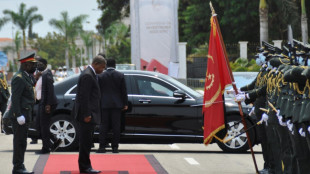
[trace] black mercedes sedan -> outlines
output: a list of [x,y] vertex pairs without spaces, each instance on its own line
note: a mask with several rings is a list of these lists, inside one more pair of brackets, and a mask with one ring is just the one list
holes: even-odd
[[[122,71],[125,75],[128,96],[129,108],[123,115],[122,120],[122,130],[121,143],[141,143],[145,144],[149,143],[153,144],[190,143],[203,143],[203,123],[204,117],[202,113],[203,95],[185,85],[171,77],[160,73],[146,71],[130,70]],[[51,120],[50,129],[51,133],[64,140],[58,150],[64,151],[75,150],[78,146],[79,131],[76,122],[71,114],[72,106],[73,108],[77,87],[77,83],[79,75],[74,75],[54,84],[57,97],[59,103],[55,111]],[[241,121],[238,106],[230,97],[225,99],[226,111],[225,115],[228,127],[226,131],[222,131],[218,133],[218,137],[224,137],[226,133],[230,136],[236,135],[244,131],[244,126]],[[231,140],[226,143],[221,143],[215,139],[212,141],[217,143],[221,149],[227,152],[243,152],[249,149],[245,133],[240,136]],[[35,129],[34,123],[31,123],[29,131],[29,137],[37,138],[38,134]],[[256,139],[256,130],[252,128],[249,132],[252,143],[258,143]],[[255,123],[255,118],[247,117],[247,122],[248,128]],[[98,128],[96,128],[94,137],[96,142],[98,142]],[[244,113],[249,113],[249,107],[243,107]],[[33,120],[35,120],[35,115],[33,115]]]

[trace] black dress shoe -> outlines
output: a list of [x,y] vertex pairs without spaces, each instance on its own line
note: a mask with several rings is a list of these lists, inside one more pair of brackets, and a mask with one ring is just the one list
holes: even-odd
[[29,143],[32,144],[37,144],[38,142],[38,140],[36,139],[31,139],[33,140]]
[[34,174],[34,172],[30,171],[25,170],[27,169],[17,169],[19,170],[14,170],[13,169],[12,174]]
[[62,142],[62,139],[57,139],[52,146],[51,149],[52,152],[56,151]]
[[260,169],[259,174],[273,174],[273,173],[270,169],[266,168],[265,168],[261,170]]
[[106,149],[104,148],[100,148],[95,152],[98,153],[106,153]]
[[101,171],[92,169],[93,168],[91,168],[84,170],[80,170],[80,173],[85,173],[92,174],[97,173],[101,173]]
[[41,149],[40,151],[36,151],[35,154],[50,154],[50,151],[49,150]]
[[108,143],[106,143],[105,146],[107,148],[111,148],[111,145]]
[[112,153],[119,153],[119,152],[118,148],[112,148]]

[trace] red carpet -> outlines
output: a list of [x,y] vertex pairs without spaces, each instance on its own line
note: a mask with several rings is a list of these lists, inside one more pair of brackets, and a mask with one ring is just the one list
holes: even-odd
[[[138,155],[132,154],[125,155],[119,154],[115,155],[111,154],[91,154],[91,159],[92,165],[95,170],[102,170],[101,174],[167,174],[166,170],[162,167],[153,155]],[[79,174],[78,161],[78,154],[52,154],[50,155],[40,155],[35,165],[34,170],[35,174]]]

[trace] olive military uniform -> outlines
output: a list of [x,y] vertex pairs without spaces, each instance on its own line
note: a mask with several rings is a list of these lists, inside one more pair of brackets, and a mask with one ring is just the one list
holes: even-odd
[[[257,128],[259,141],[261,142],[262,150],[264,161],[264,168],[266,169],[271,168],[272,158],[270,151],[267,146],[267,137],[265,125],[259,125]],[[262,87],[266,85],[266,76],[268,72],[267,71],[267,67],[265,64],[260,70],[255,80],[250,84],[239,89],[242,91],[252,91],[253,94],[256,94],[257,90]],[[260,120],[263,113],[259,108],[261,108],[265,107],[266,101],[266,95],[257,95],[260,96],[256,98],[250,96],[250,98],[245,101],[246,104],[253,103],[255,108],[254,111],[256,116],[258,120]]]
[[[12,105],[10,110],[10,114],[12,119],[12,122],[14,137],[13,143],[14,147],[13,161],[14,169],[12,170],[25,168],[23,164],[24,162],[24,154],[26,150],[27,144],[27,140],[28,124],[32,118],[32,109],[35,102],[34,94],[34,90],[33,88],[34,84],[32,81],[30,76],[24,71],[19,70],[12,79]],[[26,124],[22,125],[19,125],[16,119],[21,115],[25,115]]]
[[24,158],[27,145],[27,138],[29,123],[32,119],[32,113],[33,107],[35,103],[34,88],[34,82],[31,77],[31,73],[35,71],[36,66],[34,56],[36,54],[32,54],[26,57],[19,60],[21,63],[21,67],[19,71],[15,73],[12,79],[11,84],[11,94],[12,92],[11,101],[11,107],[9,111],[9,115],[11,119],[14,137],[13,138],[13,174],[26,173],[33,173],[26,170],[24,163]]

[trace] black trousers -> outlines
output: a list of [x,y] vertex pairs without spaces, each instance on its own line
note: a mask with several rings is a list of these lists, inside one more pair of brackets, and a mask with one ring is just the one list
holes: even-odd
[[307,141],[305,137],[301,137],[301,136],[298,131],[299,131],[299,128],[301,128],[301,124],[297,123],[295,125],[295,122],[293,127],[294,133],[295,134],[291,136],[293,143],[294,141],[293,147],[296,154],[297,163],[298,171],[299,174],[308,174],[310,170],[310,152],[308,148]]
[[95,125],[91,123],[87,123],[80,121],[82,122],[79,122],[80,133],[79,140],[79,159],[78,157],[79,169],[81,170],[85,170],[89,168],[92,168],[90,158],[90,154],[92,143],[93,137],[93,133],[95,126]]
[[2,101],[4,102],[0,102],[0,111],[2,115],[2,117],[7,107],[7,101]]
[[27,146],[27,141],[28,129],[29,125],[27,123],[23,125],[19,125],[16,119],[12,119],[12,125],[14,138],[13,136],[13,170],[25,169],[24,163],[24,159],[25,153]]
[[50,114],[47,114],[45,111],[45,105],[44,105],[40,103],[38,106],[38,109],[36,115],[36,129],[38,130],[41,140],[42,138],[42,143],[43,145],[42,150],[47,150],[49,151],[52,145],[50,140],[56,141],[55,140],[57,139],[51,134],[50,129],[50,124],[51,116],[56,107],[57,106],[51,106],[51,110]]
[[[274,167],[274,158],[273,158],[271,149],[268,142],[266,126],[265,124],[261,124],[257,126],[257,132],[258,138],[261,143],[262,151],[264,162],[264,168],[270,168]],[[264,111],[259,110],[259,108],[264,107],[264,101],[258,101],[256,102],[255,103],[255,114],[257,118],[257,120],[260,120],[262,116],[263,112]]]
[[113,138],[111,144],[112,148],[118,148],[120,139],[120,134],[121,128],[120,130],[121,122],[121,116],[122,112],[121,109],[117,109],[117,108],[115,109],[102,109],[102,123],[100,126],[100,134],[99,136],[100,148],[103,148],[105,145],[107,141],[107,135],[110,128],[112,129],[113,134]]

